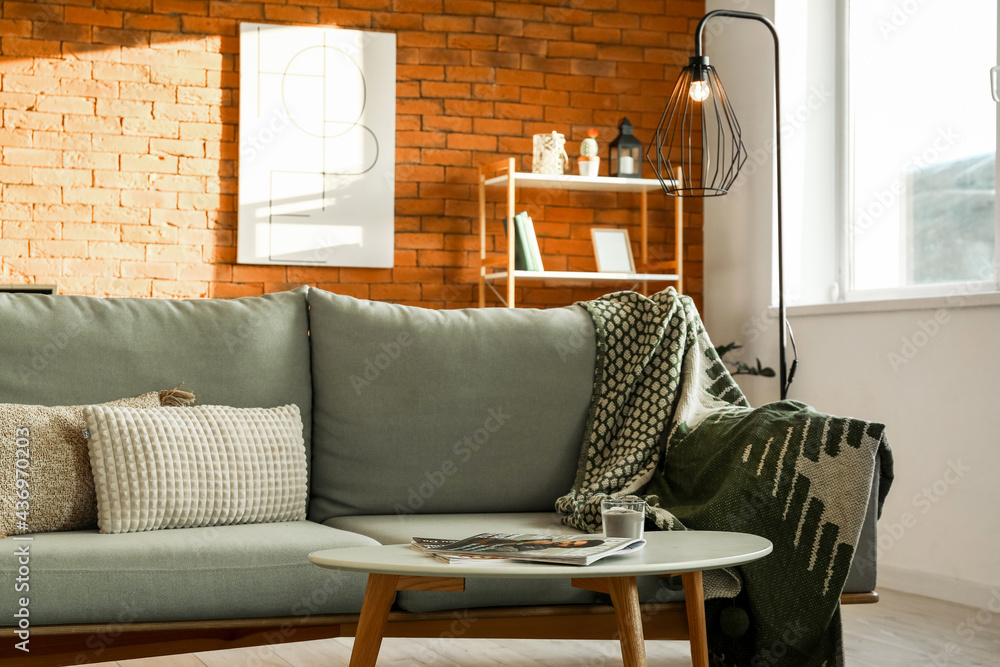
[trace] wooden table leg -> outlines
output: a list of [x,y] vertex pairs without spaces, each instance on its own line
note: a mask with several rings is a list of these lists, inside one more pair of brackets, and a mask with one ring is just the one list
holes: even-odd
[[349,667],[375,667],[389,613],[397,588],[399,576],[373,573],[369,576],[360,615]]
[[615,612],[619,633],[624,667],[646,667],[646,657],[643,636],[642,623],[635,577],[612,577],[608,579],[610,586],[610,593]]
[[685,597],[685,603],[687,615],[693,667],[709,667],[704,591],[701,571],[681,574]]

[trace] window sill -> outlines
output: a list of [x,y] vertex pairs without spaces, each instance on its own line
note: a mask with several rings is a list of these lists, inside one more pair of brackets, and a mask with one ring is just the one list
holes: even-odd
[[788,317],[803,317],[839,314],[927,310],[948,309],[962,307],[984,307],[1000,305],[1000,291],[988,291],[990,292],[958,293],[946,296],[937,296],[837,302],[824,304],[787,306],[786,310]]

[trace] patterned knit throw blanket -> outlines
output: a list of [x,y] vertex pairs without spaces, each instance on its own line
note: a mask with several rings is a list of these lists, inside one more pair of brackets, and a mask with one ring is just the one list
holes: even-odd
[[[892,480],[892,460],[882,425],[820,414],[799,402],[783,401],[752,409],[713,348],[691,300],[671,288],[649,298],[626,291],[579,304],[591,313],[597,335],[597,360],[593,398],[574,488],[555,504],[565,523],[587,532],[601,531],[600,499],[639,494],[650,506],[648,518],[661,530],[701,529],[746,532],[764,536],[775,545],[771,555],[737,569],[705,573],[710,648],[715,665],[843,666],[839,600],[853,557],[866,512],[877,456],[880,461],[879,511]],[[742,634],[719,622],[724,609],[736,605],[750,614],[750,629]]]

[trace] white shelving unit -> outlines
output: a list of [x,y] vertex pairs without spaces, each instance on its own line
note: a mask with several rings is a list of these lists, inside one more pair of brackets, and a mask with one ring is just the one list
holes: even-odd
[[[527,188],[541,188],[580,191],[648,192],[657,190],[661,187],[657,179],[620,178],[616,177],[595,176],[555,175],[538,174],[527,172],[515,172],[515,179],[518,187]],[[485,180],[486,187],[505,185],[508,179],[507,175],[499,175]],[[486,167],[508,162],[505,160]]]
[[[486,307],[486,291],[491,288],[509,308],[515,307],[515,283],[520,280],[557,281],[596,281],[641,283],[643,292],[648,290],[647,282],[675,282],[678,290],[683,291],[683,198],[675,198],[675,238],[676,258],[671,261],[650,263],[648,248],[648,192],[660,190],[661,185],[658,179],[635,179],[611,177],[587,177],[568,175],[559,176],[517,172],[514,157],[480,166],[479,199],[480,229],[480,254],[479,307]],[[487,187],[507,187],[507,220],[514,220],[516,188],[565,190],[572,191],[629,192],[640,193],[640,264],[644,273],[579,272],[575,271],[524,271],[514,269],[514,234],[508,234],[507,258],[500,260],[488,260],[486,244],[486,191]],[[494,288],[494,282],[506,281],[506,299]],[[652,270],[672,271],[668,273],[649,272]],[[489,271],[499,266],[506,270]]]
[[[556,271],[536,271],[514,270],[515,279],[555,280],[572,281],[603,281],[624,282],[631,281],[635,282],[654,281],[675,281],[678,277],[674,274],[600,272]],[[504,280],[509,275],[507,271],[491,272],[487,276],[487,280]]]

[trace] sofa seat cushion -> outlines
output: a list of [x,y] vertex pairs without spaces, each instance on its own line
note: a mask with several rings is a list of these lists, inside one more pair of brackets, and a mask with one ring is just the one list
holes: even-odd
[[[9,555],[23,545],[30,545],[30,611],[32,625],[116,623],[292,616],[308,614],[357,613],[360,609],[367,577],[363,574],[326,570],[307,561],[309,552],[331,548],[374,545],[374,539],[307,521],[181,529],[106,535],[91,531],[37,534],[31,542],[0,541],[0,550]],[[0,589],[14,592],[18,558],[0,558]],[[0,625],[14,625],[15,599],[21,596],[4,593],[0,598]]]
[[[580,532],[560,523],[558,514],[546,512],[531,513],[450,514],[346,516],[328,520],[327,525],[373,538],[382,544],[408,543],[413,536],[451,538],[458,539],[483,532],[570,534]],[[404,591],[397,593],[396,606],[405,611],[423,612],[465,608],[506,606],[610,603],[606,596],[572,587],[569,579],[544,580],[468,578],[465,592],[438,592]],[[663,577],[639,577],[640,601],[669,602],[684,598],[679,587]],[[585,577],[585,568],[581,568],[581,575]]]
[[314,393],[314,435],[312,493],[308,518],[321,522],[336,516],[356,514],[503,512],[547,511],[573,485],[594,381],[595,339],[591,317],[583,308],[435,310],[355,299],[312,288],[309,293]]

